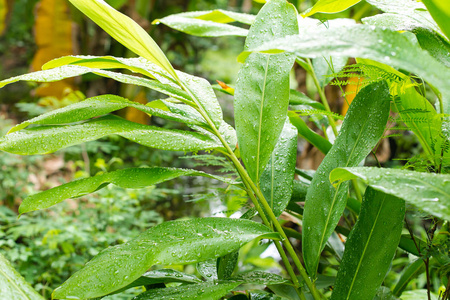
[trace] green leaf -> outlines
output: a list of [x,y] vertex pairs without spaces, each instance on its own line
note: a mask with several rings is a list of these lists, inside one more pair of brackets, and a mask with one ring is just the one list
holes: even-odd
[[415,278],[420,274],[424,272],[425,272],[425,265],[422,259],[419,258],[407,266],[403,271],[401,276],[397,282],[393,290],[394,295],[396,296],[400,296],[410,281]]
[[116,134],[135,142],[148,147],[166,150],[179,151],[193,151],[211,149],[221,147],[216,141],[197,133],[172,129],[172,130],[151,126],[143,125],[131,122],[115,116],[104,116],[78,125],[58,126],[43,126],[19,131],[12,133],[0,138],[0,150],[16,154],[27,155],[51,153],[70,146],[98,139],[112,134]]
[[375,296],[372,300],[399,300],[399,298],[395,297],[392,292],[388,287],[382,286],[377,290],[377,292]]
[[431,31],[424,29],[418,28],[413,31],[422,49],[428,51],[433,57],[444,65],[448,68],[450,68],[450,44],[440,36]]
[[405,202],[402,200],[375,190],[369,187],[365,193],[359,217],[345,245],[345,252],[337,275],[335,287],[331,299],[360,299],[364,298],[371,299],[375,296],[385,277],[393,258],[400,239],[405,213]]
[[37,293],[25,279],[14,269],[9,261],[0,253],[0,283],[1,299],[27,300],[44,300],[44,298]]
[[430,173],[424,173],[412,171],[394,169],[372,168],[357,167],[355,168],[339,168],[330,173],[330,181],[334,182],[338,181],[341,182],[352,179],[359,178],[368,185],[375,189],[402,199],[422,210],[439,218],[450,220],[450,175],[446,175]]
[[307,194],[304,210],[303,227],[303,253],[306,266],[310,275],[314,277],[318,266],[320,255],[328,239],[334,230],[345,208],[347,196],[348,184],[341,184],[334,188],[329,181],[329,173],[337,167],[358,165],[370,152],[377,143],[382,135],[389,115],[390,101],[389,89],[385,82],[378,82],[369,85],[360,90],[353,101],[345,118],[338,136],[334,144],[322,162],[314,176]]
[[228,280],[233,281],[240,281],[243,283],[264,285],[283,284],[289,282],[286,279],[276,274],[264,272],[262,271],[253,271],[251,272],[243,273]]
[[174,299],[197,300],[209,300],[220,299],[231,291],[241,283],[235,282],[213,283],[207,282],[206,283],[190,285],[185,285],[174,287],[160,288],[156,289],[152,289],[137,296],[132,300],[170,300]]
[[155,264],[164,265],[194,263],[220,257],[236,250],[256,238],[273,235],[272,231],[264,225],[246,220],[223,218],[203,218],[190,220],[165,222],[152,228],[123,244],[105,249],[96,256],[82,269],[74,274],[62,285],[53,292],[53,299],[63,299],[73,297],[77,297],[82,299],[103,296],[128,285],[138,278],[148,269]]
[[299,135],[309,142],[324,154],[328,153],[332,146],[332,145],[328,140],[311,130],[306,124],[300,116],[295,113],[290,111],[288,114],[291,123],[297,128]]
[[69,0],[72,4],[87,16],[115,39],[129,49],[138,55],[143,57],[159,66],[170,74],[176,79],[177,77],[175,71],[165,55],[159,47],[143,28],[139,26],[136,22],[127,16],[119,12],[110,6],[103,0],[91,1],[93,0]]
[[269,204],[275,216],[279,217],[290,201],[292,193],[297,154],[297,129],[286,119],[285,125],[268,163],[261,175],[260,182],[261,190],[265,198]]
[[307,17],[319,12],[322,13],[335,13],[343,11],[352,6],[360,2],[362,0],[318,0],[312,8],[308,10],[301,14],[303,17]]
[[303,57],[334,56],[346,56],[372,59],[382,63],[414,73],[433,85],[442,93],[444,104],[444,113],[450,113],[450,86],[446,78],[450,78],[450,70],[435,59],[426,51],[421,49],[418,45],[411,42],[407,35],[389,30],[363,25],[350,25],[320,30],[316,30],[311,33],[306,31],[299,35],[282,38],[268,42],[261,46],[250,49],[240,55],[240,61],[252,52],[272,53],[289,52]]
[[196,268],[199,274],[207,281],[217,281],[218,279],[217,266],[217,260],[215,259],[210,259],[210,260],[198,262],[196,266]]
[[217,259],[217,269],[218,279],[221,280],[229,279],[232,275],[238,264],[239,252],[237,251],[228,254],[224,256]]
[[[242,159],[252,180],[257,183],[268,162],[277,142],[285,122],[289,100],[289,73],[295,60],[293,56],[284,54],[273,56],[255,53],[249,57],[239,71],[235,92],[235,112],[236,128],[239,147]],[[245,44],[245,49],[257,47],[265,41],[288,35],[297,34],[298,30],[297,12],[294,6],[283,0],[272,0],[264,5],[251,28]]]
[[196,120],[178,115],[164,110],[152,108],[152,107],[135,102],[133,102],[121,97],[113,95],[103,95],[101,96],[93,97],[80,102],[75,103],[59,109],[51,111],[17,125],[10,129],[8,133],[12,133],[25,128],[32,124],[37,125],[56,125],[72,123],[81,121],[112,112],[127,107],[133,107],[148,114],[164,118],[169,120],[198,125],[206,125],[200,120]]
[[323,88],[334,78],[333,74],[337,74],[339,72],[344,68],[348,61],[348,57],[319,57],[312,60],[313,67],[319,82],[320,86]]
[[136,189],[150,186],[182,176],[201,176],[219,179],[220,177],[215,176],[199,171],[187,169],[168,168],[158,167],[153,167],[149,168],[131,168],[105,173],[91,177],[77,180],[64,184],[42,192],[29,196],[25,198],[19,208],[19,213],[21,214],[36,210],[47,208],[69,198],[77,198],[99,190],[110,184],[113,184],[123,188],[131,188]]
[[448,4],[441,0],[440,1],[436,0],[424,0],[423,2],[428,9],[429,12],[440,28],[446,36],[449,41],[450,39],[450,8]]
[[162,23],[171,28],[191,35],[203,37],[209,37],[232,36],[247,36],[248,30],[243,28],[227,24],[219,23],[208,20],[204,20],[195,18],[189,18],[181,16],[181,13],[176,15],[171,15],[154,21],[153,24],[157,24]]
[[202,20],[211,21],[218,23],[224,23],[239,22],[245,24],[251,25],[254,23],[256,16],[251,14],[232,12],[234,11],[228,11],[220,9],[204,11],[197,11],[185,12],[174,15],[187,18],[194,18]]
[[289,105],[307,105],[312,107],[318,109],[324,110],[324,106],[320,103],[310,98],[303,93],[292,89],[290,91]]

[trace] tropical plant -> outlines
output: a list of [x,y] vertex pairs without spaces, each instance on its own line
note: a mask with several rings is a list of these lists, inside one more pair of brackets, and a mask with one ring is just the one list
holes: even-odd
[[[53,292],[53,299],[90,299],[121,292],[131,287],[144,286],[146,290],[134,299],[217,299],[232,294],[232,299],[323,299],[389,299],[417,297],[425,292],[429,300],[442,284],[441,299],[449,298],[449,243],[450,197],[449,154],[450,68],[448,23],[450,12],[438,1],[366,1],[385,12],[362,20],[362,25],[346,18],[318,22],[308,17],[317,12],[333,13],[344,10],[358,2],[321,0],[311,9],[299,16],[295,7],[284,0],[269,0],[256,16],[220,10],[173,15],[156,21],[187,33],[201,36],[246,35],[244,50],[238,58],[243,62],[235,87],[222,84],[224,91],[234,96],[236,130],[223,120],[221,108],[208,81],[176,70],[150,36],[132,20],[100,0],[69,0],[115,39],[141,57],[133,58],[71,56],[53,60],[43,66],[43,70],[1,81],[1,86],[21,80],[46,82],[91,73],[155,90],[169,97],[144,105],[113,95],[97,96],[42,115],[13,127],[0,141],[0,150],[25,155],[50,153],[69,146],[115,134],[147,147],[196,153],[202,150],[225,156],[234,166],[237,177],[229,178],[195,170],[159,167],[122,169],[71,182],[27,197],[18,209],[21,214],[50,207],[68,198],[80,197],[112,184],[125,188],[142,188],[182,176],[202,176],[216,179],[245,191],[254,206],[240,218],[202,218],[165,222],[151,228],[125,243],[104,250]],[[408,165],[413,168],[426,165],[428,173],[402,169],[360,167],[393,123],[403,124],[418,137],[424,152]],[[239,273],[236,269],[240,247],[254,239],[270,239],[277,249],[290,279],[266,272]],[[362,82],[344,118],[331,112],[323,88],[334,78],[360,77]],[[173,130],[138,124],[107,113],[131,106],[151,115],[186,124],[190,130]],[[315,173],[295,169],[298,134],[326,155]],[[289,78],[294,62],[302,66],[313,79],[322,104],[290,89]],[[431,223],[425,242],[410,229],[408,235],[402,235],[407,202],[409,210],[430,215]],[[398,247],[416,258],[392,286],[382,286]],[[168,269],[148,271],[152,266],[195,263],[204,280]],[[331,126],[332,132],[324,137],[309,129],[301,115],[323,116],[319,123]],[[402,293],[413,277],[425,271],[428,289]],[[285,212],[302,227],[301,233],[283,226],[279,216]],[[7,286],[13,298],[20,290],[24,297],[30,291],[21,284]],[[302,240],[303,262],[293,245],[294,240]],[[12,270],[2,274],[4,282],[18,276]],[[357,65],[344,68],[348,57],[356,57]],[[431,284],[431,265],[441,282]],[[250,30],[228,23],[237,22],[251,25]],[[116,72],[112,69],[128,69],[133,75]],[[257,214],[263,224],[252,220]],[[289,110],[289,104],[302,106]],[[340,129],[336,122],[343,119]]]

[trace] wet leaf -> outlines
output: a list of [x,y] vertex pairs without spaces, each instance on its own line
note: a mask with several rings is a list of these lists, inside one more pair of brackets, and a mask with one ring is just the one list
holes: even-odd
[[449,41],[450,39],[450,9],[448,3],[447,4],[443,1],[431,0],[424,0],[423,2],[427,8],[429,12],[435,21],[436,21],[440,28],[446,36]]
[[287,119],[278,141],[267,165],[261,175],[260,182],[261,190],[265,198],[269,204],[275,216],[279,217],[288,204],[291,199],[297,154],[297,129]]
[[405,202],[398,198],[375,190],[369,187],[366,190],[362,204],[361,211],[357,221],[350,234],[345,245],[344,255],[337,275],[336,282],[331,299],[360,299],[365,298],[372,299],[376,294],[383,281],[392,261],[400,239],[405,213]]
[[292,89],[291,88],[290,93],[289,105],[306,105],[310,106],[314,108],[323,110],[325,109],[323,105],[321,103],[314,100],[305,95],[304,93]]
[[348,57],[319,57],[312,60],[313,67],[319,82],[320,86],[323,88],[334,78],[333,74],[337,74],[339,72],[344,68],[348,61]]
[[435,59],[426,51],[421,49],[418,45],[411,42],[407,35],[397,32],[365,25],[348,25],[350,26],[331,27],[327,29],[315,30],[311,33],[307,31],[302,31],[302,35],[290,36],[267,42],[262,45],[248,50],[240,55],[241,62],[249,53],[257,51],[264,53],[271,53],[290,52],[302,57],[343,56],[356,57],[372,59],[396,68],[400,68],[416,74],[437,88],[442,93],[445,113],[450,113],[450,87],[447,80],[450,76],[450,70]]
[[[186,264],[199,262],[223,256],[238,249],[245,244],[258,237],[265,237],[273,235],[272,231],[264,225],[246,220],[223,218],[203,218],[190,220],[165,222],[152,228],[123,244],[105,249],[96,256],[82,269],[74,274],[62,285],[53,292],[53,299],[63,299],[73,297],[77,297],[82,299],[103,296],[130,284],[138,278],[148,269],[154,265]],[[234,283],[229,286],[233,288],[240,283]]]
[[153,167],[149,168],[132,168],[115,171],[73,181],[50,189],[27,197],[25,198],[19,208],[19,213],[21,214],[36,210],[47,208],[69,198],[77,198],[97,191],[111,184],[124,188],[132,188],[134,189],[143,188],[176,178],[182,176],[203,176],[221,180],[221,177],[212,175],[199,171],[188,169],[167,168],[159,167]]
[[222,257],[218,258],[217,263],[217,269],[218,279],[221,280],[229,279],[232,275],[238,264],[239,252],[237,251],[228,254]]
[[310,276],[315,276],[319,261],[320,255],[328,239],[334,230],[341,216],[346,204],[348,184],[346,183],[333,187],[329,180],[329,173],[337,167],[346,166],[356,166],[366,157],[378,142],[382,135],[388,119],[390,104],[390,98],[388,86],[385,82],[377,82],[367,86],[359,92],[353,101],[345,118],[338,136],[334,144],[322,162],[314,176],[307,194],[304,210],[303,227],[303,253],[306,266]]
[[343,11],[352,6],[360,2],[362,0],[338,0],[340,1],[334,0],[320,0],[315,3],[315,5],[310,9],[309,9],[303,13],[302,14],[303,17],[307,17],[312,15],[316,13],[335,13]]
[[[289,100],[289,73],[295,60],[293,56],[284,54],[273,56],[255,53],[249,56],[239,72],[235,92],[235,112],[236,128],[239,147],[242,159],[252,180],[257,183],[268,162],[277,142],[285,122]],[[274,0],[265,4],[259,13],[255,22],[252,26],[246,40],[245,49],[257,47],[265,41],[269,41],[279,37],[298,33],[297,13],[294,6],[283,0]]]
[[0,253],[0,286],[1,296],[3,299],[26,300],[44,300],[44,298],[32,288],[30,284],[26,282],[24,278],[14,269],[9,261]]
[[354,168],[339,168],[330,173],[330,181],[334,182],[338,181],[341,182],[355,178],[359,178],[368,185],[375,189],[402,199],[422,210],[439,218],[450,220],[450,175],[446,175],[430,173],[425,173],[406,170],[360,167]]
[[262,271],[253,271],[251,272],[243,273],[239,275],[229,279],[231,281],[239,281],[243,283],[254,284],[266,285],[281,284],[288,283],[288,280],[276,274],[266,272]]
[[174,15],[187,18],[193,18],[201,20],[212,21],[218,23],[226,23],[239,22],[245,24],[251,25],[255,20],[256,16],[254,15],[244,13],[240,13],[219,9],[214,10],[204,11],[193,11],[180,13]]
[[51,153],[70,146],[98,139],[107,135],[116,134],[135,142],[148,147],[166,150],[179,151],[193,151],[211,149],[221,147],[216,141],[197,133],[172,129],[172,130],[151,126],[134,123],[115,116],[104,116],[81,124],[62,126],[43,126],[17,131],[0,138],[0,150],[11,153],[24,155],[43,154]]
[[215,281],[218,279],[217,266],[217,261],[216,259],[212,259],[210,260],[204,261],[197,263],[196,268],[200,275],[207,281]]

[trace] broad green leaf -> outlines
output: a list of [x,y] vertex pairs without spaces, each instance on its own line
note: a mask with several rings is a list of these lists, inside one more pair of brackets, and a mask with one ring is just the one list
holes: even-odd
[[218,279],[217,266],[217,260],[215,259],[209,259],[211,260],[203,261],[197,263],[196,268],[199,274],[207,281],[217,281]]
[[132,188],[134,189],[147,187],[182,176],[203,176],[217,179],[221,178],[202,172],[189,169],[183,169],[155,167],[149,168],[132,168],[115,171],[73,181],[50,189],[27,197],[23,201],[19,208],[19,213],[21,214],[36,210],[47,208],[69,198],[77,198],[99,190],[111,184],[124,188]]
[[111,95],[103,95],[101,96],[93,97],[80,102],[75,103],[59,109],[51,111],[17,125],[10,129],[9,134],[25,128],[31,125],[55,125],[72,123],[81,121],[106,114],[127,107],[133,107],[150,115],[154,115],[174,121],[177,121],[185,123],[205,126],[205,124],[199,120],[192,119],[159,109],[152,108],[152,107],[128,100],[119,96]]
[[413,31],[422,49],[428,51],[433,57],[444,65],[448,68],[450,68],[450,46],[449,42],[445,41],[442,37],[432,32],[425,29],[419,28]]
[[129,49],[138,55],[145,58],[159,66],[170,74],[176,79],[177,76],[172,66],[162,51],[159,47],[143,28],[139,26],[136,22],[127,16],[119,12],[110,6],[103,0],[98,0],[94,1],[90,0],[69,0],[72,4],[87,16],[115,39]]
[[[242,159],[252,180],[257,183],[263,171],[268,162],[277,142],[285,122],[289,100],[289,73],[295,60],[293,56],[284,54],[272,56],[256,53],[249,56],[239,71],[235,92],[235,112],[236,128],[239,147]],[[280,37],[298,33],[297,13],[294,6],[283,0],[272,0],[264,5],[251,28],[245,44],[245,49],[257,47],[264,42]]]
[[290,111],[288,114],[291,123],[297,128],[299,135],[309,142],[322,152],[322,153],[327,154],[333,145],[328,141],[328,140],[311,130],[301,118],[295,113]]
[[245,24],[251,25],[255,20],[256,16],[251,14],[232,12],[234,11],[228,11],[220,9],[204,11],[197,11],[185,12],[174,15],[187,18],[193,18],[202,20],[211,21],[218,23],[224,23],[239,22]]
[[352,179],[359,178],[368,185],[375,189],[402,199],[422,210],[439,218],[450,220],[450,175],[446,175],[430,173],[424,173],[412,171],[394,169],[372,168],[357,167],[355,168],[339,168],[330,173],[330,182],[341,182]]
[[265,198],[269,204],[275,216],[279,217],[288,204],[291,199],[297,154],[297,129],[287,119],[278,141],[267,165],[261,175],[260,182],[261,190]]
[[208,282],[200,284],[186,285],[172,287],[152,289],[141,294],[132,299],[135,300],[170,300],[174,299],[197,300],[207,300],[220,299],[231,291],[235,288],[241,283],[237,282],[229,282],[219,283]]
[[412,43],[410,39],[404,34],[384,29],[363,25],[354,25],[350,26],[325,29],[311,33],[306,31],[299,35],[282,38],[268,42],[261,46],[250,49],[240,55],[240,60],[244,59],[251,52],[273,53],[288,52],[304,57],[337,56],[344,56],[366,58],[372,59],[390,66],[406,70],[420,76],[426,81],[432,84],[442,93],[444,105],[444,113],[450,113],[450,86],[447,79],[450,75],[450,70],[435,59],[426,51],[421,49],[418,45]]
[[446,36],[449,41],[450,39],[450,7],[446,1],[442,0],[423,0],[423,2],[428,9],[429,12],[435,21],[436,21],[440,28]]
[[400,297],[401,300],[429,300],[427,299],[436,300],[440,300],[440,297],[433,293],[430,293],[430,298],[428,298],[428,293],[427,289],[418,289],[414,290],[404,291]]
[[321,103],[314,100],[305,95],[304,93],[294,90],[291,89],[290,92],[289,105],[307,105],[312,107],[318,109],[324,110],[324,106]]
[[123,244],[108,248],[102,251],[80,270],[74,274],[62,285],[53,292],[53,299],[63,299],[73,297],[77,297],[81,299],[103,296],[128,285],[144,274],[147,269],[154,265],[189,264],[220,257],[236,250],[256,238],[273,236],[273,231],[261,224],[246,220],[223,218],[202,218],[190,220],[165,222],[152,228]]
[[401,276],[397,282],[393,290],[394,295],[396,296],[400,296],[410,281],[417,277],[421,273],[425,272],[425,265],[422,259],[420,258],[419,258],[406,267],[403,271]]
[[345,245],[345,252],[337,275],[335,287],[331,299],[360,299],[364,298],[371,299],[376,295],[378,289],[381,285],[392,261],[398,244],[399,243],[405,214],[405,202],[402,200],[375,190],[369,187],[365,193],[359,217]]
[[360,2],[362,0],[320,0],[315,3],[315,5],[310,9],[309,9],[303,13],[302,14],[303,17],[307,17],[312,15],[316,13],[335,13],[343,11],[356,4]]
[[217,142],[197,133],[187,131],[175,130],[170,130],[158,127],[144,125],[131,122],[115,116],[107,116],[94,119],[81,124],[62,126],[42,126],[30,129],[26,129],[12,133],[0,138],[0,150],[11,153],[24,155],[43,154],[51,153],[70,146],[98,139],[107,135],[116,134],[135,142],[148,147],[166,150],[179,151],[196,151],[216,148],[221,146]]
[[180,15],[171,15],[160,19],[158,19],[153,22],[153,24],[157,24],[161,23],[171,28],[191,35],[203,37],[235,36],[247,36],[248,30],[243,28],[227,24],[219,23],[209,20],[204,20],[196,18],[190,18],[184,17]]
[[328,239],[334,230],[345,208],[348,189],[348,183],[340,184],[334,188],[329,181],[329,173],[337,167],[357,166],[370,152],[382,136],[389,115],[390,101],[389,89],[385,82],[376,82],[365,87],[357,94],[351,105],[342,125],[340,132],[335,142],[316,172],[309,188],[305,203],[303,221],[303,253],[306,266],[310,276],[315,277],[321,253]]
[[239,253],[238,251],[227,254],[227,255],[224,256],[217,259],[217,269],[218,279],[220,280],[229,279],[232,275],[238,263]]
[[9,261],[0,253],[0,295],[2,299],[27,300],[44,300],[44,298],[36,292],[26,280],[14,269]]

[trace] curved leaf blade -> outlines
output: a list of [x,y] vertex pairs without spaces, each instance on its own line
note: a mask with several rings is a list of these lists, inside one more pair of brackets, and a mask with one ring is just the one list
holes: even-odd
[[450,9],[447,2],[447,6],[444,1],[428,0],[424,0],[423,2],[427,8],[433,18],[439,26],[440,28],[446,36],[449,41],[450,39]]
[[313,178],[306,197],[303,220],[303,253],[306,266],[310,275],[315,277],[321,253],[338,222],[345,208],[347,195],[348,183],[341,184],[334,188],[329,181],[329,173],[338,166],[356,166],[367,156],[382,136],[389,115],[390,101],[389,88],[385,82],[378,82],[367,86],[360,91],[354,99],[346,116],[337,139],[319,167]]
[[[254,182],[259,182],[260,176],[268,162],[284,125],[289,101],[289,73],[295,60],[293,56],[284,54],[273,56],[255,53],[249,57],[239,71],[235,92],[235,113],[238,142],[242,158],[249,174]],[[283,0],[274,0],[265,4],[259,13],[255,22],[250,29],[245,45],[246,49],[257,47],[265,41],[275,39],[276,37],[297,34],[298,28],[297,13],[294,6]]]
[[194,18],[202,20],[212,21],[218,23],[225,23],[238,22],[249,25],[253,24],[255,20],[256,16],[251,14],[241,13],[219,9],[214,10],[204,11],[197,11],[185,12],[177,14],[171,16],[178,16],[188,18]]
[[375,190],[369,187],[365,193],[359,217],[345,245],[344,255],[337,275],[335,287],[331,299],[358,299],[365,298],[372,299],[376,294],[378,289],[381,285],[388,270],[395,253],[398,244],[400,240],[405,212],[405,202],[402,200]]
[[70,146],[98,139],[107,135],[116,134],[147,147],[176,151],[193,151],[211,149],[221,147],[216,141],[197,133],[179,130],[170,130],[162,128],[134,123],[115,116],[105,116],[78,125],[58,126],[43,126],[19,131],[12,133],[0,138],[0,150],[15,154],[27,155],[51,153]]
[[1,297],[4,299],[29,300],[43,300],[44,298],[35,291],[27,281],[14,269],[9,261],[0,253],[0,285]]
[[450,220],[450,175],[426,173],[404,170],[361,167],[356,167],[352,168],[339,168],[330,173],[330,181],[335,182],[340,182],[356,178],[359,178],[371,187],[375,189],[402,199],[424,211],[442,219]]
[[352,6],[360,2],[362,0],[343,0],[345,1],[339,0],[318,0],[312,8],[303,13],[302,14],[303,17],[307,17],[312,15],[316,13],[330,13],[330,14],[339,12],[343,11]]
[[21,214],[36,210],[44,209],[50,207],[67,199],[80,197],[97,191],[102,188],[110,184],[113,184],[122,188],[132,188],[134,189],[143,188],[176,178],[182,176],[202,176],[221,180],[225,179],[199,171],[188,169],[167,168],[159,167],[152,167],[150,168],[131,168],[105,173],[91,177],[77,180],[61,185],[39,193],[29,196],[25,198],[19,208],[19,213]]
[[72,297],[85,298],[93,298],[108,294],[129,284],[141,276],[147,269],[156,264],[165,265],[194,263],[220,257],[232,252],[256,238],[273,233],[269,228],[261,224],[246,220],[223,218],[203,218],[183,221],[172,221],[163,223],[152,228],[126,243],[105,249],[96,256],[82,269],[73,275],[62,285],[53,292],[53,299],[63,299]]

